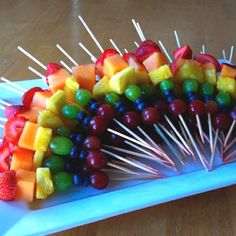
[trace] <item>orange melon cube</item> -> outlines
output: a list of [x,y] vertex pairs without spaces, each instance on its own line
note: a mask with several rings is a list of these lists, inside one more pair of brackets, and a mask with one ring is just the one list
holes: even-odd
[[37,123],[37,121],[39,113],[40,112],[44,110],[42,107],[32,107],[30,110],[22,112],[17,116],[24,117],[29,121],[33,123]]
[[54,93],[59,90],[63,90],[64,89],[65,81],[67,78],[71,76],[71,74],[65,69],[61,69],[59,70],[55,73],[51,75],[48,76],[48,82],[51,92]]
[[155,52],[148,57],[148,58],[143,61],[143,63],[148,72],[150,72],[156,69],[157,69],[163,65],[168,64],[166,57],[161,53],[159,52]]
[[21,169],[26,170],[32,170],[33,164],[33,162],[34,152],[23,148],[19,148],[19,146],[13,153],[10,169],[15,170]]
[[134,59],[135,58],[130,57],[128,61],[129,66],[133,66],[135,70],[135,71],[142,72],[147,72],[146,68],[143,66],[145,65],[143,65],[139,62]]
[[35,151],[35,149],[34,144],[38,128],[40,126],[34,123],[30,122],[27,121],[25,125],[22,133],[19,140],[18,145],[19,147],[27,149],[34,151]]
[[228,65],[224,64],[222,67],[221,73],[221,77],[223,77],[236,78],[236,68],[234,68]]
[[33,97],[31,104],[30,108],[31,106],[31,108],[34,107],[41,107],[45,109],[47,104],[48,99],[52,96],[52,93],[49,91],[45,91],[41,92],[36,92],[34,96]]
[[72,73],[74,77],[76,77],[77,80],[79,84],[80,88],[86,89],[92,92],[94,86],[96,82],[95,64],[85,64],[87,65],[82,65],[76,66],[72,68]]
[[32,171],[24,170],[16,170],[16,183],[17,181],[16,188],[16,195],[15,199],[17,200],[21,200],[30,202],[33,201],[35,193],[36,175],[36,173]]
[[116,73],[121,71],[127,67],[128,67],[128,65],[125,61],[119,54],[115,54],[115,55],[109,57],[104,60],[103,71],[105,76],[106,74],[109,78],[110,77],[116,74]]

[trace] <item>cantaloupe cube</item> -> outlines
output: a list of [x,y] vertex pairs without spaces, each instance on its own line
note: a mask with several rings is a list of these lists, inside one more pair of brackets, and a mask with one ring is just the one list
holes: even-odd
[[33,161],[34,153],[33,151],[18,147],[13,153],[10,169],[15,170],[21,169],[26,170],[32,170],[33,166]]
[[48,168],[37,168],[36,173],[36,198],[39,199],[45,199],[51,194],[54,192],[54,188],[51,176],[50,169]]
[[18,116],[23,117],[24,117],[29,121],[33,123],[37,123],[38,116],[39,114],[43,109],[42,107],[32,107],[32,108],[26,111],[20,113]]
[[222,66],[221,74],[220,75],[221,77],[236,78],[236,68],[233,67],[225,64]]
[[65,81],[67,78],[71,76],[69,72],[65,69],[61,69],[59,70],[55,73],[51,75],[48,76],[48,82],[51,92],[54,93],[59,90],[63,90],[64,89]]
[[36,177],[36,173],[32,171],[22,170],[16,170],[16,183],[17,181],[16,188],[16,195],[15,199],[17,200],[21,200],[30,202],[33,201],[34,197],[35,189]]
[[36,107],[41,107],[45,109],[49,98],[53,95],[52,94],[50,91],[44,91],[40,92],[36,92],[34,95],[30,106],[31,108]]
[[82,65],[76,66],[72,68],[72,73],[73,75],[77,80],[79,84],[80,88],[86,89],[92,92],[93,88],[94,84],[95,86],[96,81],[95,64],[85,64],[87,65]]
[[35,140],[34,147],[36,151],[41,151],[46,152],[48,148],[50,142],[52,138],[52,129],[50,128],[39,127],[37,131]]
[[77,81],[75,77],[70,77],[66,79],[65,84],[64,90],[65,94],[66,100],[71,102],[73,103],[75,102],[75,98],[76,92],[79,88],[80,87],[78,82]]
[[229,94],[233,94],[235,91],[236,87],[236,83],[234,78],[223,77],[219,77],[217,81],[217,88],[219,91],[223,91],[229,93]]
[[116,74],[116,73],[121,71],[127,67],[128,67],[128,65],[125,61],[119,54],[115,54],[115,55],[109,57],[104,60],[103,71],[105,76],[106,74],[109,77],[111,77]]
[[108,76],[104,76],[103,78],[96,83],[93,89],[93,94],[92,92],[93,97],[97,99],[102,98],[105,94],[110,92],[112,91],[109,85],[109,78]]
[[33,159],[33,170],[35,170],[40,167],[42,166],[42,164],[44,157],[46,153],[42,151],[35,151]]
[[34,123],[30,122],[27,121],[25,125],[22,133],[18,142],[18,146],[22,148],[28,149],[34,151],[35,151],[35,146],[34,146],[36,135],[39,127],[40,126]]
[[123,94],[127,86],[127,85],[132,84],[136,84],[135,72],[134,67],[130,66],[117,73],[110,78],[109,85],[112,91],[116,92],[118,94]]
[[143,61],[143,63],[147,71],[150,72],[156,69],[157,69],[163,65],[168,64],[166,57],[160,52],[155,52],[151,54],[148,58]]
[[159,68],[154,70],[150,72],[149,73],[150,78],[153,84],[156,85],[163,81],[163,80],[168,79],[173,77],[173,75],[171,71],[169,66],[168,65],[164,65],[160,67]]

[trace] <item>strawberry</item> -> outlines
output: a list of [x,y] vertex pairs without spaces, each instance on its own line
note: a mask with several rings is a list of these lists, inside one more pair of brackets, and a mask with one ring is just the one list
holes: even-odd
[[159,47],[156,43],[151,41],[152,40],[146,40],[145,42],[144,40],[136,50],[136,53],[135,54],[139,62],[142,62],[147,58],[153,53],[156,52],[161,52],[160,48]]
[[18,141],[25,125],[26,121],[27,121],[26,118],[22,117],[14,117],[10,119],[5,123],[4,131],[6,140],[9,142],[16,144],[17,144]]
[[49,63],[47,64],[46,75],[46,80],[48,84],[48,82],[47,78],[50,74],[51,75],[55,73],[61,69],[65,68],[64,67],[58,64],[54,63]]
[[5,143],[1,144],[0,149],[0,172],[2,172],[6,171],[10,169],[10,151],[7,143],[3,142]]
[[99,59],[101,63],[102,66],[104,64],[104,60],[109,57],[113,56],[114,55],[119,53],[115,50],[113,49],[108,49],[104,50],[104,51],[101,55],[100,59]]
[[192,51],[189,45],[182,45],[182,46],[176,49],[173,53],[174,57],[176,60],[181,58],[186,59],[192,59]]
[[214,64],[216,71],[216,72],[220,72],[221,70],[221,69],[220,65],[216,58],[211,55],[207,54],[198,54],[194,57],[194,61],[195,60],[203,64],[208,63],[210,62]]
[[5,106],[5,111],[4,111],[7,118],[9,119],[15,116],[16,116],[22,112],[26,111],[29,109],[23,105],[11,105],[6,107]]
[[30,108],[31,103],[35,93],[38,92],[45,91],[42,88],[38,87],[34,87],[25,92],[23,96],[22,97],[22,102],[25,107]]
[[123,54],[123,59],[128,63],[129,63],[129,59],[131,58],[135,61],[137,62],[137,58],[135,54],[136,53],[130,52],[126,53]]
[[11,201],[15,199],[16,193],[16,173],[14,170],[10,170],[2,173],[0,173],[0,200],[7,201]]

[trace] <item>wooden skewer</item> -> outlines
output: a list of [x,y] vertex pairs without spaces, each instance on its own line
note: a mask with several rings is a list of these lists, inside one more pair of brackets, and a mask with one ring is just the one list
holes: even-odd
[[179,38],[178,33],[175,29],[174,32],[174,33],[176,41],[178,48],[182,47],[181,46],[181,44]]
[[[40,78],[44,80],[45,83],[46,81],[46,76],[45,76],[33,68],[34,67],[28,66],[28,69],[35,74],[40,77],[42,77]],[[46,82],[45,84],[47,84]]]
[[18,49],[19,50],[28,57],[41,67],[45,70],[48,68],[41,62],[28,52],[20,46],[17,47]]
[[1,105],[0,106],[0,110],[3,110],[4,112],[5,108],[5,107]]
[[6,106],[10,106],[11,104],[5,101],[0,99],[0,103]]
[[123,157],[119,155],[106,150],[102,148],[101,151],[117,159],[127,163],[133,166],[143,170],[150,173],[154,174],[158,174],[156,173],[155,172],[144,167],[135,163],[136,162],[131,161],[126,158]]
[[125,47],[124,52],[127,53],[128,53],[128,51]]
[[141,41],[145,41],[143,39],[142,34],[139,29],[137,25],[135,20],[133,19],[132,18],[132,22],[141,40]]
[[208,113],[208,123],[209,137],[210,144],[211,154],[213,151],[213,139],[212,128],[211,115],[212,114]]
[[202,48],[202,54],[205,54],[205,45],[203,43]]
[[141,33],[142,37],[142,41],[145,41],[146,39],[144,35],[143,31],[140,26],[139,22],[136,22],[137,28],[138,28],[140,33]]
[[24,92],[18,90],[12,87],[10,87],[2,83],[0,83],[0,87],[2,87],[10,91],[18,94],[22,96]]
[[80,42],[79,43],[79,46],[90,56],[91,60],[95,63],[97,59],[88,49],[88,48],[84,46],[85,45]]
[[[182,153],[183,157],[181,157],[182,159],[183,160],[186,156],[187,155],[183,149],[179,147],[180,152]],[[177,141],[178,139],[176,135],[173,130],[170,130],[170,133]]]
[[150,160],[159,161],[157,162],[164,163],[170,163],[162,159],[157,156],[156,156],[144,149],[128,141],[124,141],[126,144],[142,152],[147,154],[148,155]]
[[218,138],[219,133],[219,129],[217,129],[216,132],[213,145],[213,151],[211,155],[210,164],[210,168],[211,170],[214,161],[215,153],[216,146]]
[[112,177],[108,179],[111,181],[122,181],[137,180],[145,180],[150,179],[163,178],[159,176],[158,177],[156,176],[157,177],[151,176],[144,176],[142,177]]
[[222,51],[222,53],[223,59],[226,60],[226,53],[224,48]]
[[58,44],[56,44],[56,46],[69,60],[76,66],[80,65],[64,50],[64,48],[63,48]]
[[79,15],[78,17],[85,28],[89,34],[90,36],[93,40],[101,52],[105,51],[104,50],[101,45],[96,38],[92,32],[87,24],[81,16]]
[[179,153],[173,146],[166,137],[160,129],[155,123],[154,125],[155,131],[157,132],[167,145],[175,156],[176,156],[176,157],[178,160],[180,155]]
[[104,147],[109,148],[113,150],[115,150],[126,154],[133,155],[137,157],[145,158],[147,159],[156,160],[154,155],[153,155],[154,157],[153,157],[150,155],[145,154],[137,152],[131,151],[126,149],[113,146],[109,145],[103,145]]
[[108,162],[107,165],[116,169],[121,170],[126,173],[138,175],[140,175],[140,173],[133,171],[127,168],[111,162]]
[[199,115],[197,113],[196,116],[197,125],[199,133],[202,143],[204,143],[204,139],[202,127]]
[[62,60],[60,60],[60,63],[71,73],[72,73],[72,69]]
[[229,58],[229,62],[232,63],[233,56],[234,52],[234,46],[231,46],[230,54]]
[[234,150],[234,151],[227,155],[224,160],[225,161],[227,162],[229,160],[236,154],[236,150]]
[[0,124],[0,128],[4,129],[6,127],[4,125]]
[[11,86],[17,89],[18,89],[23,92],[26,92],[26,88],[25,90],[22,86],[20,86],[15,83],[14,83],[11,81],[3,77],[1,77],[0,80],[7,83],[7,85],[8,83],[10,87]]
[[229,139],[231,135],[236,124],[236,120],[233,120],[233,121],[229,130],[227,134],[224,142],[224,146],[226,146],[228,141],[229,141]]
[[169,61],[171,64],[173,62],[171,56],[169,54],[161,41],[160,39],[159,41],[158,41],[160,46],[161,46],[162,49]]
[[117,52],[121,55],[119,56],[122,56],[122,54],[116,43],[112,40],[114,39],[109,39],[110,42],[115,49],[117,51],[119,51]]
[[166,115],[164,116],[166,120],[171,127],[179,138],[183,144],[192,155],[194,155],[192,150],[190,148],[187,143],[179,132],[174,125]]
[[192,143],[195,150],[196,150],[197,154],[205,169],[208,171],[208,169],[206,165],[207,161],[205,159],[202,155],[193,138],[190,131],[189,130],[182,116],[183,115],[180,115],[178,116],[184,128]]
[[236,142],[236,137],[224,148],[224,152],[227,152]]
[[139,45],[135,40],[134,42],[135,45],[138,49]]

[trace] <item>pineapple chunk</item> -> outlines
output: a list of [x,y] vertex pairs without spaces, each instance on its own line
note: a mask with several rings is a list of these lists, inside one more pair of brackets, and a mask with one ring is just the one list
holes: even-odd
[[37,151],[34,153],[33,164],[33,169],[35,170],[40,167],[42,166],[42,164],[45,154],[45,152],[41,151]]
[[160,66],[159,68],[152,71],[148,73],[153,84],[156,85],[163,81],[163,80],[168,79],[173,77],[173,75],[171,71],[169,66],[167,65],[162,65],[164,66]]
[[93,97],[97,99],[101,98],[102,97],[107,93],[111,92],[112,91],[109,86],[109,78],[108,76],[104,76],[103,78],[96,83],[93,89]]
[[64,125],[61,119],[56,115],[50,111],[49,110],[45,110],[39,113],[37,124],[38,122],[39,126],[41,126],[46,128],[50,128],[55,129]]
[[216,78],[216,73],[215,69],[206,69],[208,70],[204,70],[204,81],[210,83],[212,85],[216,85],[217,77]]
[[52,138],[52,129],[50,128],[39,127],[37,131],[37,132],[34,145],[36,151],[41,151],[46,152],[48,148],[50,142]]
[[70,77],[66,79],[65,84],[64,90],[65,94],[66,100],[73,102],[75,102],[75,98],[76,92],[79,88],[80,87],[78,82],[77,81],[75,77]]
[[234,94],[236,87],[236,83],[234,78],[224,77],[219,77],[217,83],[217,88],[219,91],[223,91],[228,93],[232,95]]
[[145,71],[137,71],[136,69],[135,74],[137,84],[150,83],[150,79],[148,73]]
[[52,180],[51,175],[49,168],[37,168],[36,173],[36,198],[39,199],[45,199],[51,194],[54,192],[54,188]]
[[134,67],[130,66],[126,68],[112,76],[109,82],[109,85],[112,91],[116,92],[118,94],[123,94],[126,88],[129,84],[136,84],[135,71]]
[[61,115],[61,110],[62,106],[66,104],[66,101],[65,92],[61,90],[59,90],[55,92],[49,99],[47,103],[47,107],[46,108],[52,112],[59,115],[60,113]]

